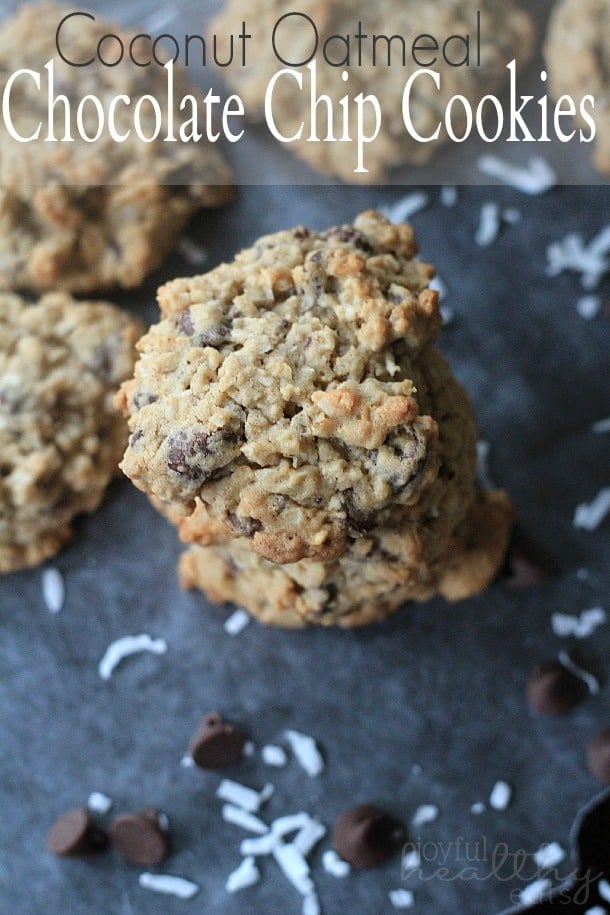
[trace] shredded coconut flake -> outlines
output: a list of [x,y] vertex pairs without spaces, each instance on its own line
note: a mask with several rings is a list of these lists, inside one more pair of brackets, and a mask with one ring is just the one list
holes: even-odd
[[249,740],[244,744],[243,751],[243,756],[250,757],[254,756],[256,751],[256,747],[253,741]]
[[241,609],[238,609],[225,620],[223,628],[226,633],[231,636],[236,636],[242,632],[250,622],[251,618],[245,610]]
[[440,199],[443,206],[448,207],[453,207],[457,203],[458,195],[457,187],[453,185],[443,185],[440,190]]
[[517,208],[513,207],[509,207],[502,211],[502,220],[509,225],[516,225],[520,223],[522,219],[522,215],[521,211]]
[[193,768],[195,765],[194,761],[192,757],[188,752],[180,759],[180,766],[183,768]]
[[426,804],[418,807],[416,810],[412,819],[412,826],[417,827],[434,822],[439,817],[439,807],[433,804]]
[[506,810],[510,803],[512,798],[512,788],[506,781],[498,780],[493,787],[489,797],[489,804],[494,810],[501,811]]
[[599,433],[598,434],[610,432],[610,417],[603,419],[596,422],[591,426],[591,430],[595,433]]
[[569,655],[565,652],[561,652],[558,657],[559,661],[565,668],[585,682],[591,694],[596,696],[600,691],[600,683],[594,675],[577,665]]
[[272,853],[285,876],[288,879],[301,895],[306,896],[314,891],[314,886],[310,876],[310,869],[304,857],[292,844],[279,844],[273,847]]
[[138,881],[140,886],[146,889],[162,894],[175,896],[180,899],[192,899],[199,891],[200,887],[195,883],[180,877],[163,874],[155,874],[144,872],[139,875]]
[[575,527],[584,529],[590,531],[595,530],[603,521],[610,510],[610,487],[605,487],[596,495],[592,502],[579,504],[575,511],[573,522]]
[[577,638],[584,638],[589,636],[601,625],[607,621],[607,616],[603,608],[598,606],[583,611],[578,615],[574,615],[559,613],[552,614],[551,623],[554,634],[561,637],[574,636]]
[[392,223],[401,223],[407,221],[414,215],[422,210],[428,205],[429,199],[427,194],[423,192],[415,192],[402,198],[395,203],[390,205],[382,205],[378,208]]
[[222,808],[222,818],[227,822],[246,830],[262,836],[268,832],[268,826],[262,820],[238,806],[231,804],[225,804]]
[[285,735],[298,762],[310,777],[314,777],[320,774],[324,768],[324,763],[322,757],[314,739],[310,736],[294,730],[289,729],[285,731]]
[[599,314],[602,302],[600,296],[593,294],[589,294],[579,298],[576,303],[576,310],[581,317],[587,320],[592,320]]
[[566,853],[559,843],[554,842],[546,844],[543,844],[533,856],[536,863],[540,868],[545,869],[554,867],[565,859]]
[[176,246],[177,250],[190,265],[197,266],[203,266],[206,262],[208,258],[208,252],[201,246],[188,237],[182,237],[178,242]]
[[600,897],[606,902],[610,902],[610,883],[605,879],[601,879],[597,885],[598,892]]
[[278,818],[272,822],[271,827],[272,832],[277,836],[283,837],[300,829],[310,822],[311,818],[306,812],[297,812],[299,813],[286,815]]
[[321,911],[319,900],[317,895],[315,892],[311,892],[303,899],[302,915],[320,915]]
[[113,799],[104,793],[95,791],[90,794],[87,802],[87,806],[92,812],[104,815],[110,811],[113,805]]
[[263,762],[267,765],[275,767],[283,767],[287,764],[288,758],[286,752],[282,747],[275,745],[266,745],[262,747],[261,755]]
[[403,909],[412,908],[414,904],[414,893],[410,890],[399,888],[400,889],[391,890],[388,895],[392,906],[396,909]]
[[404,851],[401,861],[401,870],[403,878],[404,878],[416,870],[421,867],[421,855],[417,849],[411,849]]
[[590,908],[585,911],[584,915],[607,915],[607,910],[600,906],[595,906]]
[[109,645],[98,666],[99,675],[104,680],[109,680],[117,666],[126,658],[132,655],[144,652],[148,652],[158,655],[166,654],[168,647],[166,642],[163,638],[153,639],[150,635],[144,634],[133,636],[126,636],[118,639]]
[[274,789],[272,785],[266,785],[261,791],[257,791],[249,787],[229,779],[223,779],[220,784],[216,792],[216,796],[223,800],[240,807],[247,812],[257,812],[265,801],[272,795]]
[[261,876],[258,868],[256,865],[253,857],[247,856],[241,863],[228,877],[226,883],[225,888],[228,893],[234,893],[249,887],[259,882]]
[[440,306],[439,309],[443,325],[443,326],[447,326],[454,322],[455,316],[455,311],[451,307],[447,306]]
[[337,878],[345,878],[350,874],[351,868],[349,863],[340,858],[335,849],[330,849],[325,851],[322,857],[322,864],[325,871],[333,876]]
[[520,902],[525,905],[530,905],[540,901],[551,887],[551,881],[547,878],[540,878],[524,888],[519,894]]
[[474,802],[471,806],[470,810],[472,814],[477,815],[484,813],[486,808],[483,802],[477,801],[479,802]]
[[53,614],[59,613],[63,608],[65,597],[65,587],[63,577],[57,568],[48,568],[43,571],[42,576],[42,586],[43,598],[47,608]]
[[477,473],[480,484],[488,489],[494,489],[495,485],[491,477],[489,467],[490,443],[483,440],[479,440],[476,445],[477,455]]
[[571,270],[581,274],[581,285],[588,290],[595,289],[603,277],[610,269],[610,262],[606,256],[610,251],[610,225],[599,233],[586,246],[581,235],[577,233],[570,233],[560,240],[547,247],[547,275],[555,276],[565,270]]
[[278,837],[270,832],[265,833],[258,838],[249,838],[243,839],[240,845],[240,854],[244,855],[261,856],[270,854],[278,841]]
[[306,857],[318,843],[326,834],[326,829],[321,822],[310,817],[308,822],[304,824],[294,838],[292,843],[297,850]]
[[554,170],[547,161],[540,157],[532,157],[526,166],[516,166],[494,155],[486,155],[479,158],[477,165],[478,169],[484,174],[497,179],[503,183],[527,194],[534,195],[543,194],[557,183],[557,176]]
[[481,247],[489,247],[498,237],[501,223],[500,210],[499,206],[493,202],[487,202],[482,204],[481,208],[479,225],[475,234],[475,243]]

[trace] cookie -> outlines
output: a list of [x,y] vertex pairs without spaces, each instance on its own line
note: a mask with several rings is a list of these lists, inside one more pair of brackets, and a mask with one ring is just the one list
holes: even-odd
[[[220,35],[237,34],[243,20],[251,27],[245,67],[241,58],[221,71],[231,87],[244,101],[246,112],[254,119],[263,121],[267,97],[275,128],[286,138],[301,137],[282,144],[319,171],[349,181],[373,182],[382,179],[389,169],[406,164],[424,164],[448,141],[443,115],[452,96],[463,95],[473,109],[482,98],[507,83],[506,65],[515,58],[522,64],[531,57],[535,36],[530,16],[507,0],[488,0],[484,4],[470,0],[383,0],[377,3],[347,3],[342,0],[302,0],[297,11],[283,0],[231,0],[212,24],[209,32]],[[380,130],[374,142],[365,144],[363,162],[368,172],[355,172],[358,162],[355,98],[359,94],[377,96],[380,110]],[[316,47],[317,36],[315,99],[326,97],[316,105],[316,121],[311,120],[311,72],[304,66],[291,68],[301,74],[301,87],[293,75],[277,78],[269,100],[269,86],[274,75],[286,65],[308,60]],[[438,88],[430,75],[416,77],[408,106],[415,134],[425,138],[433,136],[440,123],[438,139],[424,143],[408,132],[403,120],[402,103],[406,82],[422,66],[432,65],[440,79]],[[455,132],[459,137],[465,128],[464,108],[453,104],[451,114]],[[470,38],[468,64],[456,65],[467,56],[463,40],[449,40],[446,60],[442,52],[446,40],[455,35]],[[371,105],[363,108],[367,136],[374,130]],[[477,59],[476,13],[480,10],[480,64]],[[359,21],[364,38],[359,45],[355,39]],[[347,38],[350,42],[351,61],[345,66]],[[344,123],[346,105],[351,117],[346,135]],[[412,43],[420,45],[415,61],[411,52]],[[331,102],[330,141],[328,107]],[[432,38],[439,46],[431,52]],[[279,56],[272,52],[272,37]]]
[[560,0],[553,9],[544,46],[544,53],[549,73],[550,90],[555,98],[565,95],[571,96],[576,104],[577,122],[589,132],[589,125],[581,118],[580,107],[584,96],[591,95],[595,100],[595,108],[590,112],[596,127],[596,137],[593,160],[595,165],[601,172],[610,173],[610,0]]
[[504,556],[513,516],[509,500],[501,491],[480,493],[469,514],[438,555],[426,556],[428,543],[435,540],[435,530],[412,524],[375,532],[352,543],[348,554],[330,562],[302,561],[292,564],[279,565],[263,559],[250,551],[244,539],[225,541],[206,546],[192,545],[179,559],[179,575],[183,587],[200,589],[214,602],[231,602],[243,606],[263,623],[291,628],[299,628],[311,624],[351,627],[381,621],[408,601],[425,601],[438,593],[450,600],[462,599],[483,590],[491,581]]
[[[4,90],[11,75],[24,67],[41,74],[41,91],[30,77],[14,80],[10,95],[10,111],[16,130],[29,137],[39,123],[43,125],[39,142],[19,143],[3,130],[0,139],[0,288],[6,290],[61,290],[83,293],[119,286],[136,287],[161,261],[190,217],[198,208],[223,204],[230,196],[231,173],[217,148],[210,143],[163,142],[167,133],[166,72],[161,66],[138,67],[126,57],[117,66],[74,66],[62,60],[54,44],[58,25],[70,10],[46,3],[24,6],[0,28],[0,89]],[[104,20],[80,14],[63,24],[60,34],[60,51],[68,61],[87,61],[104,35],[115,34],[128,49],[132,34]],[[116,142],[106,128],[99,139],[91,143],[80,138],[74,127],[77,105],[86,94],[96,96],[107,109],[117,95],[129,96],[133,104],[115,107],[117,133],[131,133],[125,142]],[[45,63],[54,61],[53,90],[71,105],[73,142],[44,142],[48,125]],[[133,107],[142,95],[157,97],[163,118],[157,141],[139,141],[133,126]],[[92,103],[85,107],[83,118],[88,136],[95,136],[98,121]],[[56,103],[54,135],[64,137],[65,119],[63,103]],[[153,136],[153,108],[145,105],[141,108],[143,128],[147,136]],[[177,99],[188,91],[176,70],[175,91]],[[106,41],[104,52],[118,54],[117,43]]]
[[[158,291],[162,319],[140,342],[141,354],[133,380],[124,385],[117,402],[129,418],[132,435],[121,467],[138,487],[187,518],[202,508],[235,537],[247,537],[254,552],[279,564],[307,558],[327,560],[347,552],[349,541],[370,529],[413,517],[427,510],[425,495],[439,475],[438,422],[426,407],[435,387],[450,384],[450,372],[430,346],[440,327],[436,292],[427,287],[434,268],[418,260],[412,227],[393,225],[377,213],[359,215],[354,224],[318,233],[299,228],[264,237],[229,264],[223,264],[203,276],[175,280]],[[463,453],[470,472],[458,474],[471,482],[475,432],[470,409],[459,402],[464,421]]]
[[16,295],[0,294],[0,573],[33,565],[56,553],[71,536],[71,520],[80,513],[93,511],[99,505],[108,482],[114,476],[129,433],[123,419],[114,409],[111,401],[120,383],[132,373],[135,356],[135,343],[142,330],[136,321],[112,305],[96,302],[76,302],[64,292],[45,296],[32,306]]

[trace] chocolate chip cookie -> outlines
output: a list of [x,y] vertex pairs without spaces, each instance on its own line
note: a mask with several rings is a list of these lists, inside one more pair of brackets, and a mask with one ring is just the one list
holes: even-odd
[[[10,93],[10,110],[14,128],[22,136],[30,136],[40,126],[39,140],[28,143],[18,142],[3,128],[0,138],[0,289],[63,290],[82,293],[119,286],[136,287],[161,261],[192,214],[199,208],[219,205],[230,197],[231,173],[217,148],[209,142],[163,142],[167,134],[166,71],[159,65],[141,68],[125,58],[114,67],[95,62],[87,66],[74,66],[61,59],[54,44],[58,25],[70,10],[46,3],[24,6],[0,28],[0,90],[4,90],[13,73],[25,67],[40,76],[40,87],[26,74],[13,81]],[[127,48],[133,35],[101,19],[79,14],[62,25],[60,50],[67,61],[85,62],[106,33],[116,34]],[[80,139],[74,125],[78,104],[86,95],[95,96],[107,112],[117,96],[130,98],[132,103],[115,106],[116,132],[129,137],[118,143],[106,128],[94,143]],[[157,140],[148,143],[138,139],[133,124],[133,108],[144,94],[158,98],[162,118]],[[47,85],[49,78],[44,65],[53,62],[53,92],[60,97],[54,109],[54,142],[48,142]],[[98,120],[92,102],[82,109],[86,135],[95,137]],[[154,135],[155,117],[151,105],[140,110],[144,136]],[[65,141],[65,102],[71,106],[71,141]],[[187,91],[180,73],[176,72],[175,93],[177,99]]]
[[[591,115],[597,128],[593,160],[595,165],[601,172],[610,173],[610,0],[560,0],[553,9],[544,48],[544,52],[549,71],[550,87],[555,99],[567,94],[574,100],[578,112],[584,96],[592,95],[596,103]],[[589,125],[577,114],[577,122],[589,132]]]
[[[209,30],[219,35],[237,34],[245,20],[251,34],[245,67],[237,56],[233,65],[223,67],[222,75],[244,101],[246,112],[255,120],[268,121],[270,110],[275,130],[290,141],[282,144],[320,171],[347,181],[376,182],[395,166],[426,163],[448,139],[443,114],[453,96],[465,96],[473,109],[484,96],[507,84],[506,65],[515,58],[521,67],[531,56],[535,39],[531,16],[507,0],[427,0],[381,0],[375,4],[342,0],[302,0],[296,10],[284,0],[231,0]],[[380,130],[374,141],[366,144],[363,160],[367,172],[356,172],[358,161],[355,99],[359,93],[377,96],[380,109]],[[407,81],[417,70],[432,68],[439,76],[438,87],[430,75],[415,77],[408,107],[414,132],[408,132],[403,119],[403,95]],[[454,130],[460,135],[466,120],[463,108],[454,104],[452,114]],[[363,106],[363,132],[372,135],[375,118],[371,106]],[[286,64],[301,77],[300,85],[293,74],[271,80]],[[307,67],[295,65],[313,58],[316,67],[315,78]],[[477,12],[480,16],[480,52],[476,35]],[[425,142],[419,138],[432,138],[440,123],[438,138]],[[345,64],[348,40],[350,44],[350,62]],[[346,105],[352,119],[345,125]],[[412,44],[420,48],[413,58]],[[363,37],[357,41],[358,28]]]
[[203,276],[173,281],[159,291],[162,319],[142,340],[134,378],[124,384],[116,402],[128,417],[132,436],[121,467],[178,527],[182,540],[198,545],[181,559],[183,584],[203,588],[213,599],[238,601],[266,621],[290,625],[317,622],[349,625],[381,618],[406,599],[425,599],[438,591],[454,599],[480,590],[493,578],[505,551],[511,514],[506,496],[481,493],[475,482],[476,429],[470,403],[434,344],[440,325],[436,292],[427,287],[434,268],[419,260],[411,226],[393,224],[370,210],[348,225],[316,233],[301,227],[262,238],[251,248]]
[[0,573],[36,564],[57,552],[70,537],[70,524],[76,514],[95,510],[109,481],[115,473],[129,433],[122,417],[114,409],[111,401],[120,383],[132,373],[135,356],[135,342],[143,329],[124,312],[107,303],[75,301],[64,293],[46,295],[32,306],[16,295],[0,293]]

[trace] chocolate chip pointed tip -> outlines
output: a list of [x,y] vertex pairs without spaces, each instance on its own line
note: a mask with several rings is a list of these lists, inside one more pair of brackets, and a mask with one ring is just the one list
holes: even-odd
[[341,857],[356,868],[364,868],[372,866],[391,856],[406,840],[406,831],[402,823],[393,816],[371,804],[361,804],[345,811],[336,819],[332,832],[332,843],[334,848]]
[[204,717],[189,746],[189,752],[195,764],[201,768],[208,769],[221,769],[235,764],[241,758],[246,740],[245,734],[236,726],[225,721],[218,712],[211,712]]

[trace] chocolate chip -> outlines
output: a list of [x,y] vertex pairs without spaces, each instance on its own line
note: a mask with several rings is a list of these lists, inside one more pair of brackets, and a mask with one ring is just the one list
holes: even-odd
[[336,239],[342,242],[351,242],[357,248],[367,253],[373,253],[375,249],[366,237],[358,231],[349,227],[342,227],[328,230],[322,234],[322,237],[328,239]]
[[158,398],[157,396],[149,392],[137,391],[133,397],[133,404],[135,409],[140,409],[143,407],[151,404],[157,402]]
[[114,359],[115,349],[110,342],[101,342],[94,347],[91,356],[90,366],[95,375],[105,380],[111,380],[114,370]]
[[554,560],[550,557],[536,544],[532,541],[516,526],[513,530],[505,561],[499,576],[508,586],[516,588],[523,588],[535,586],[558,573],[558,567]]
[[228,325],[224,324],[220,324],[205,329],[195,336],[195,341],[198,346],[202,346],[218,347],[226,340],[230,333],[230,329]]
[[144,434],[143,430],[140,427],[130,434],[129,441],[129,446],[132,447],[140,440],[143,438]]
[[565,667],[559,661],[553,660],[538,666],[532,671],[526,686],[526,694],[529,705],[535,710],[544,714],[557,715],[566,714],[583,701],[589,693],[585,682]]
[[226,429],[222,429],[212,432],[180,432],[167,438],[167,464],[170,470],[194,482],[203,482],[211,472],[202,466],[203,459],[218,452],[223,444],[237,441],[236,434]]
[[246,537],[252,537],[256,532],[261,530],[263,526],[261,521],[257,519],[248,517],[243,518],[232,512],[228,512],[227,519],[234,531]]
[[198,730],[190,744],[189,751],[195,764],[201,768],[212,769],[219,769],[233,765],[241,758],[246,739],[244,734],[235,726],[224,721],[219,713],[213,712],[204,717]]
[[51,828],[47,836],[47,847],[53,854],[61,856],[78,856],[98,852],[107,847],[108,841],[107,837],[103,830],[96,824],[87,808],[81,807],[64,814],[58,818]]
[[587,749],[587,759],[589,770],[598,778],[603,782],[610,783],[610,729],[604,729],[597,734],[590,742]]
[[395,852],[406,841],[406,831],[403,825],[394,817],[371,804],[365,804],[348,809],[336,819],[332,832],[332,844],[340,856],[355,867],[362,868],[375,865]]
[[161,862],[169,854],[169,841],[166,829],[164,829],[154,808],[147,807],[139,813],[128,813],[122,814],[115,818],[109,827],[109,836],[115,848],[128,860],[134,863],[147,866],[152,866]]
[[188,336],[193,336],[194,332],[194,326],[191,315],[190,310],[185,310],[181,315],[178,321],[178,327],[181,332]]

